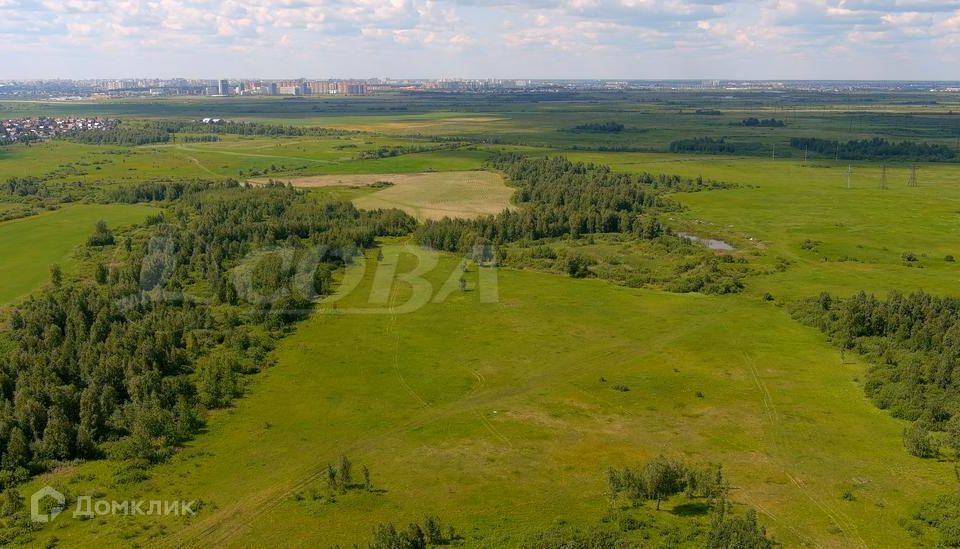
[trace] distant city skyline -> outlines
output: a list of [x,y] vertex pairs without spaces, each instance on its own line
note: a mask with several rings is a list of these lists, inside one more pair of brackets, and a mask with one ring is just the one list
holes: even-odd
[[950,0],[261,0],[161,0],[0,0],[0,79],[181,77],[188,78],[371,78],[634,79],[901,80],[954,80],[960,78],[960,4]]

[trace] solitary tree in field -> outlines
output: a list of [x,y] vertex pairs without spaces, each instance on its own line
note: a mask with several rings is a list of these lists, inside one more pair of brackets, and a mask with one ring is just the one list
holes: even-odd
[[344,455],[341,455],[339,465],[339,476],[341,485],[343,489],[347,489],[351,483],[352,479],[351,469],[352,465],[348,458]]
[[94,233],[88,238],[88,246],[98,247],[99,246],[105,246],[114,244],[115,239],[113,234],[108,227],[106,221],[101,220],[96,223]]
[[328,464],[327,471],[327,484],[328,488],[332,490],[337,488],[337,472],[330,463]]

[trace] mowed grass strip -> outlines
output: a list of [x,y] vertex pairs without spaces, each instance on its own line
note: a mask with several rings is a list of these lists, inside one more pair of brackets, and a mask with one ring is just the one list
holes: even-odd
[[[465,274],[471,291],[454,290],[447,299],[406,314],[345,314],[350,308],[367,307],[377,267],[390,268],[373,251],[358,289],[305,321],[275,352],[276,366],[252,378],[247,395],[231,409],[213,415],[206,431],[168,463],[152,469],[148,480],[115,486],[109,463],[96,462],[46,475],[22,492],[51,483],[78,495],[98,491],[113,499],[202,499],[203,510],[197,518],[108,516],[85,522],[65,517],[49,532],[77,547],[149,542],[157,546],[363,545],[378,522],[406,523],[433,514],[465,535],[468,547],[515,547],[527,535],[562,521],[585,528],[608,510],[604,472],[608,466],[634,465],[660,454],[723,464],[735,501],[754,506],[777,539],[789,546],[857,547],[910,545],[912,538],[897,522],[929,495],[951,491],[952,465],[910,457],[901,446],[901,423],[866,401],[856,380],[864,366],[843,361],[815,330],[801,326],[776,307],[756,300],[672,294],[530,272],[500,271],[498,303],[481,303],[477,268]],[[325,492],[324,469],[342,454],[370,468],[376,492],[352,491],[331,502],[309,495]],[[457,258],[445,256],[427,276],[435,291],[460,276]],[[409,286],[398,283],[388,303],[400,305],[411,295]],[[411,272],[414,261],[405,256],[399,272]]]
[[84,243],[92,232],[97,221],[104,219],[112,229],[141,222],[156,209],[137,205],[73,205],[51,212],[47,212],[31,217],[0,223],[0,304],[7,304],[27,294],[41,286],[49,279],[50,264],[67,262],[72,249]]
[[479,216],[496,214],[508,208],[514,190],[506,186],[501,176],[490,171],[472,171],[431,172],[407,174],[398,173],[388,174],[346,174],[314,176],[288,179],[294,186],[311,188],[339,186],[353,187],[368,186],[377,182],[388,182],[393,185],[353,199],[356,206],[363,209],[398,208],[420,219],[461,218],[474,218]]

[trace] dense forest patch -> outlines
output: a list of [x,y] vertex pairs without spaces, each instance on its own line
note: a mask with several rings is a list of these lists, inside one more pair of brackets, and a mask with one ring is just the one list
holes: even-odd
[[586,133],[619,133],[624,131],[625,125],[619,122],[613,121],[608,121],[606,122],[596,122],[580,124],[573,127],[570,131]]
[[[330,289],[330,273],[360,249],[372,246],[376,237],[410,232],[415,221],[399,211],[360,212],[347,203],[319,203],[299,191],[281,186],[245,189],[235,183],[222,185],[186,184],[157,184],[119,189],[113,198],[127,202],[179,199],[177,213],[149,219],[150,230],[117,238],[104,223],[98,223],[87,245],[97,249],[112,247],[122,260],[96,266],[96,281],[69,283],[54,269],[51,287],[12,310],[9,319],[12,348],[0,358],[0,483],[7,490],[31,475],[68,460],[106,456],[150,464],[165,459],[202,424],[202,409],[226,406],[241,389],[240,376],[263,368],[265,355],[284,328],[309,312],[311,298]],[[247,278],[232,275],[231,267],[254,250],[281,244],[304,254],[319,250],[311,259],[310,282],[305,285],[275,257],[266,257]]]
[[859,140],[852,140],[844,142],[835,140],[815,138],[792,138],[789,143],[793,148],[810,151],[820,155],[846,160],[897,160],[920,161],[946,161],[953,160],[956,155],[955,151],[949,147],[940,144],[922,143],[908,141],[894,142],[879,138]]
[[730,126],[757,127],[765,127],[769,128],[782,127],[786,126],[785,121],[773,118],[765,119],[759,119],[755,117],[750,117],[737,122],[732,122]]
[[920,292],[904,295],[893,291],[885,300],[860,292],[848,299],[836,299],[825,293],[816,298],[803,301],[795,307],[794,317],[827,333],[841,348],[862,354],[872,362],[864,384],[865,393],[879,407],[888,411],[895,417],[917,422],[918,430],[904,434],[908,451],[928,457],[939,452],[927,435],[926,431],[945,431],[949,433],[948,445],[960,451],[960,347],[960,300],[950,297],[939,297]]
[[675,153],[721,154],[739,154],[752,155],[769,153],[770,147],[761,143],[729,141],[726,137],[715,138],[709,137],[697,137],[672,141],[669,145],[669,151]]

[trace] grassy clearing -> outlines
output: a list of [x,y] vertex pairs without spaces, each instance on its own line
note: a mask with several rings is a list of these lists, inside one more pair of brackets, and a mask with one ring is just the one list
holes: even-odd
[[4,258],[0,266],[0,304],[6,304],[38,288],[49,279],[49,266],[54,263],[60,263],[67,269],[71,250],[86,241],[98,220],[105,220],[112,227],[119,227],[142,222],[153,209],[143,206],[111,205],[76,205],[27,218],[0,223],[0,257]]
[[231,178],[243,180],[248,178],[298,176],[321,174],[382,173],[406,173],[430,170],[450,171],[479,169],[490,153],[488,149],[476,148],[430,151],[373,160],[359,160],[359,154],[385,147],[411,145],[411,142],[392,138],[357,137],[343,138],[242,138],[227,136],[222,142],[187,144],[149,145],[134,147],[82,145],[60,140],[40,143],[29,146],[17,145],[4,147],[0,173],[0,181],[13,177],[38,176],[52,183],[130,183],[152,178],[222,179]]
[[[107,463],[91,463],[42,478],[79,495],[96,489],[113,498],[198,498],[204,502],[202,514],[190,520],[168,517],[103,517],[91,522],[62,518],[54,534],[79,546],[139,543],[236,546],[284,541],[293,544],[361,544],[378,521],[407,522],[432,512],[465,533],[470,547],[513,546],[526,535],[560,521],[585,525],[599,518],[606,508],[604,472],[608,465],[633,464],[660,453],[722,463],[735,485],[734,500],[756,506],[777,538],[788,545],[849,546],[902,546],[911,540],[896,521],[927,495],[950,489],[950,465],[908,457],[899,442],[902,425],[868,403],[855,380],[863,366],[846,362],[813,331],[798,325],[777,307],[749,300],[660,293],[535,273],[501,271],[499,304],[480,304],[479,291],[458,292],[409,314],[315,314],[275,351],[276,366],[253,379],[247,398],[212,419],[208,431],[167,464],[157,467],[146,482],[115,486]],[[347,493],[331,504],[311,499],[310,492],[323,489],[322,471],[341,454],[370,467],[377,492]],[[367,270],[359,288],[338,304],[340,308],[365,307],[374,269]],[[428,277],[436,290],[457,270],[455,258],[444,257]],[[391,302],[404,303],[410,288],[397,285]],[[629,386],[628,393],[612,390],[615,383]],[[477,271],[466,275],[474,285]]]
[[[792,263],[785,271],[750,280],[747,291],[757,295],[767,291],[780,298],[808,297],[826,291],[847,295],[862,289],[875,292],[923,290],[953,295],[960,270],[956,263],[945,261],[946,255],[960,256],[960,165],[920,165],[918,188],[908,188],[909,166],[892,164],[887,171],[887,190],[879,190],[881,166],[854,163],[850,188],[846,188],[847,163],[735,158],[626,153],[572,153],[573,158],[611,163],[615,170],[676,173],[744,183],[752,186],[718,192],[679,195],[675,198],[690,207],[671,221],[702,236],[728,239],[755,256],[751,261],[772,265],[781,257]],[[904,253],[916,254],[918,261],[904,262]]]
[[371,192],[364,192],[352,200],[359,207],[365,209],[381,209],[398,208],[420,219],[439,219],[443,217],[469,218],[498,213],[509,207],[513,189],[506,186],[500,175],[484,171],[463,171],[459,172],[438,172],[407,174],[353,174],[313,176],[286,180],[295,186],[307,188],[342,187],[366,187],[379,182],[387,182],[393,185]]

